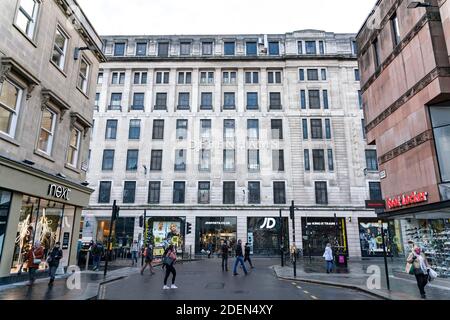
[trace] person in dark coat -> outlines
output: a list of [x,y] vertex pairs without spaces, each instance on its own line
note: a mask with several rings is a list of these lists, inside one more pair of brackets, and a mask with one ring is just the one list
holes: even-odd
[[60,261],[61,260],[63,256],[63,252],[60,247],[60,242],[56,242],[55,246],[53,248],[50,252],[47,259],[47,262],[49,266],[49,274],[50,278],[48,286],[54,285],[53,284],[55,277]]
[[236,258],[234,266],[233,273],[234,276],[238,275],[237,271],[237,267],[239,263],[240,263],[244,271],[245,275],[247,275],[247,270],[245,266],[244,259],[243,255],[242,244],[241,240],[238,240],[235,251],[236,255]]
[[29,281],[28,286],[32,286],[33,285],[35,281],[36,273],[39,268],[40,263],[41,263],[44,256],[44,250],[40,243],[40,241],[36,241],[34,246],[31,248],[27,254],[27,264],[29,276]]
[[224,271],[228,272],[228,265],[229,247],[227,240],[224,240],[224,241],[221,247],[222,266],[222,271]]
[[250,265],[250,266],[253,270],[254,267],[251,260],[250,255],[250,249],[251,249],[249,244],[247,242],[245,245],[244,262],[248,261]]

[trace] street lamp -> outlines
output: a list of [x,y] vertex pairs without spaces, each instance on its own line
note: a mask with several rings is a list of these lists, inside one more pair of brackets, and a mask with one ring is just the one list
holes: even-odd
[[412,2],[408,4],[407,8],[410,9],[412,9],[420,7],[432,7],[432,5],[431,4],[426,2],[412,1]]

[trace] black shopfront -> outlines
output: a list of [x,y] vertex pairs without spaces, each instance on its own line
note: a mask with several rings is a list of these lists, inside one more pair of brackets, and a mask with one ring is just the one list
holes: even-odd
[[280,245],[284,243],[284,248],[289,248],[288,218],[282,218],[282,220],[278,217],[249,217],[247,220],[247,241],[251,248],[251,253],[255,255],[268,256],[280,255]]
[[340,254],[348,256],[348,244],[345,218],[328,218],[316,217],[312,218],[306,217],[302,217],[303,252],[304,256],[322,256],[324,252],[326,245],[330,243],[335,254]]
[[219,253],[221,244],[225,239],[233,248],[237,240],[237,217],[196,217],[196,239],[195,250],[196,254],[205,254],[208,250],[210,246],[212,253]]

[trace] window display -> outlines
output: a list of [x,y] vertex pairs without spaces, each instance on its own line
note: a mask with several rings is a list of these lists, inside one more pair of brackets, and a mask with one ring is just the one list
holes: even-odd
[[3,246],[9,214],[10,205],[11,201],[11,192],[4,190],[0,189],[0,260],[2,259],[1,258]]
[[[362,257],[383,256],[382,236],[381,227],[377,219],[369,219],[359,218],[359,229]],[[392,255],[397,258],[403,251],[400,235],[400,226],[398,221],[391,221],[383,223],[386,243],[386,250],[388,255]]]
[[310,254],[313,256],[322,256],[324,252],[325,248],[328,243],[331,243],[334,253],[340,253],[338,254],[348,255],[348,251],[347,236],[345,218],[310,218],[302,217],[303,252],[305,256]]
[[152,231],[154,248],[154,256],[162,256],[165,249],[172,243],[177,251],[181,250],[182,246],[182,237],[180,232],[181,228],[181,221],[153,221]]
[[[196,248],[195,252],[198,254],[204,254],[208,251],[208,247],[212,247],[212,253],[218,253],[223,240],[227,240],[228,243],[232,248],[236,242],[237,232],[237,217],[198,217],[196,220],[196,236],[198,237],[196,243]],[[241,240],[245,242],[245,239]]]
[[251,253],[258,255],[280,255],[280,246],[281,242],[280,235],[280,229],[282,226],[282,235],[284,244],[284,248],[288,248],[289,244],[288,229],[289,227],[288,222],[288,218],[283,218],[283,224],[281,225],[279,217],[267,218],[269,217],[249,217],[247,221],[248,235],[248,242],[251,246]]

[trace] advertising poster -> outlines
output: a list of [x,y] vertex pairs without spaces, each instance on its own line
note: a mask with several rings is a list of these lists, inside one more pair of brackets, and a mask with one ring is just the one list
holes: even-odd
[[154,221],[153,224],[152,233],[154,241],[154,253],[157,257],[163,254],[165,248],[172,244],[177,248],[181,248],[181,237],[180,233],[181,223],[173,221]]

